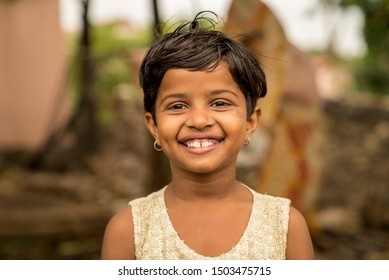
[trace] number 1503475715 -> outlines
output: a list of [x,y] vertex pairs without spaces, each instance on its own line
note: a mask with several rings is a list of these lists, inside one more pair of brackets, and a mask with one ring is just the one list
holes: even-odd
[[246,266],[248,267],[242,266],[236,266],[238,267],[230,266],[229,267],[225,266],[227,267],[212,267],[212,275],[250,275],[267,276],[271,274],[271,267],[264,267]]

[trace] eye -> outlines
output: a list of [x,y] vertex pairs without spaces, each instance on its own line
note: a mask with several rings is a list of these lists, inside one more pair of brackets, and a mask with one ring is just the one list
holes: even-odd
[[169,104],[168,110],[182,110],[187,108],[188,106],[182,103],[174,103],[170,105]]
[[213,107],[221,107],[230,106],[231,104],[231,103],[224,100],[218,100],[214,101],[211,105]]

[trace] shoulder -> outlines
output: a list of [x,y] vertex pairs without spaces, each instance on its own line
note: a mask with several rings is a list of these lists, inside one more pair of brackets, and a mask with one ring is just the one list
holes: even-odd
[[285,216],[287,220],[288,219],[290,208],[291,201],[290,200],[286,198],[273,196],[271,195],[263,194],[253,191],[254,199],[258,202],[257,205],[258,206],[262,208],[266,208],[268,210],[273,210],[271,211],[265,211],[268,213],[273,213],[273,215],[280,215]]
[[105,231],[104,235],[101,258],[104,259],[135,259],[134,232],[132,213],[131,209],[129,206],[112,217],[108,223]]
[[141,218],[153,216],[152,215],[157,211],[161,211],[161,207],[163,206],[164,189],[161,189],[161,190],[154,192],[150,194],[145,197],[141,197],[133,200],[128,203],[131,208],[132,215],[133,221],[135,225],[140,224],[144,222],[148,222]]
[[148,196],[135,199],[129,202],[129,206],[112,217],[108,223],[105,232],[103,242],[101,258],[104,259],[135,259],[135,244],[142,235],[144,227],[144,223],[150,223],[149,217],[153,217],[156,212],[161,210],[158,206],[160,200],[163,195],[163,188],[162,190],[149,194]]
[[288,198],[270,195],[268,194],[264,194],[256,191],[252,189],[250,189],[251,192],[255,198],[255,199],[263,201],[267,201],[269,203],[273,203],[281,205],[285,205],[289,207],[291,201]]
[[152,193],[151,193],[144,197],[137,198],[129,202],[129,204],[132,208],[141,207],[145,207],[145,205],[152,204],[154,203],[164,195],[164,188]]
[[286,255],[287,259],[314,259],[313,247],[308,227],[304,217],[298,210],[293,207],[290,207],[289,220],[287,239],[287,250]]

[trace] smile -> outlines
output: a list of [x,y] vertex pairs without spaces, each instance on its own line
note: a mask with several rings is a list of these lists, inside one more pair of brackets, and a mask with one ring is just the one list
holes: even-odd
[[200,140],[191,140],[184,143],[187,147],[194,148],[206,148],[214,145],[218,143],[219,142],[218,140],[202,139]]

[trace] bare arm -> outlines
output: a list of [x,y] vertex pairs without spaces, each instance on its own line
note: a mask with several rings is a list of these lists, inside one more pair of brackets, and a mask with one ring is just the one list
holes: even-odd
[[314,259],[314,254],[313,247],[308,227],[304,218],[301,213],[297,210],[291,206],[289,224],[287,238],[287,246],[286,257],[287,259],[302,260],[307,260]]
[[132,216],[131,209],[127,208],[114,216],[109,222],[106,228],[102,248],[101,259],[108,260],[122,260],[135,259],[135,253],[134,238]]

